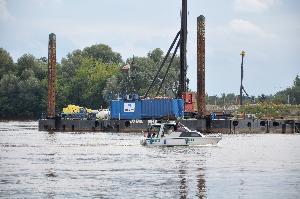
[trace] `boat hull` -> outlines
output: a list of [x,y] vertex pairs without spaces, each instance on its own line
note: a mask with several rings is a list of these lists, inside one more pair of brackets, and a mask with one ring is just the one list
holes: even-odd
[[194,137],[181,137],[179,138],[149,138],[141,140],[141,144],[147,146],[182,146],[205,145],[216,145],[221,139],[221,137],[198,137],[200,138]]

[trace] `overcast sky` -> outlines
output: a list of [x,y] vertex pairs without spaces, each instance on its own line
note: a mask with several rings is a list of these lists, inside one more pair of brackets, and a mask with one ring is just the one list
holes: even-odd
[[[271,94],[292,85],[294,79],[300,72],[300,1],[293,0],[188,0],[188,72],[188,76],[191,80],[190,89],[196,90],[196,17],[203,14],[206,18],[206,92],[210,95],[220,94],[224,92],[238,94],[239,90],[240,74],[241,50],[246,50],[245,63],[244,87],[250,95]],[[150,51],[158,47],[166,52],[176,33],[180,28],[180,18],[181,0],[25,0],[0,0],[0,46],[8,51],[16,62],[19,57],[25,53],[30,53],[37,57],[47,57],[48,34],[52,32],[57,35],[57,55],[58,61],[74,50],[101,43],[111,46],[113,50],[121,53],[123,60],[133,56],[144,56]]]

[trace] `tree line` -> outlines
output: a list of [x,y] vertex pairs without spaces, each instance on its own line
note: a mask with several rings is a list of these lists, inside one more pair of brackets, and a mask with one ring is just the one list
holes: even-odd
[[[56,108],[58,113],[69,104],[73,104],[94,109],[104,108],[108,106],[109,100],[129,94],[136,93],[140,95],[144,95],[152,80],[159,65],[162,61],[164,54],[162,50],[158,48],[151,51],[144,57],[133,57],[124,61],[119,53],[113,51],[109,46],[102,44],[98,44],[87,47],[82,50],[76,50],[70,53],[64,58],[56,64]],[[37,58],[30,54],[24,54],[15,63],[9,53],[4,49],[0,47],[0,119],[32,119],[39,118],[47,109],[47,92],[48,80],[47,82],[48,65],[46,57]],[[161,90],[160,95],[166,94],[170,96],[174,97],[177,92],[179,69],[179,58],[175,57],[165,81]],[[153,89],[150,90],[149,96],[155,96],[159,84],[163,78],[166,67],[163,68]],[[123,65],[128,65],[127,70]],[[171,60],[167,60],[167,64]]]
[[[123,60],[120,53],[113,51],[109,46],[102,44],[98,44],[87,47],[82,50],[75,50],[62,59],[57,65],[56,108],[58,112],[69,104],[74,104],[90,108],[97,109],[108,106],[110,100],[129,94],[137,94],[141,96],[145,94],[153,79],[164,57],[164,52],[158,48],[151,51],[146,55],[142,57],[134,57]],[[37,58],[33,55],[29,54],[23,54],[15,63],[10,55],[5,49],[0,48],[0,119],[36,119],[46,112],[47,107],[47,73],[48,61],[46,57]],[[292,86],[273,95],[261,95],[257,97],[245,97],[244,101],[247,103],[255,103],[259,101],[282,103],[288,103],[287,96],[289,96],[289,103],[294,104],[300,104],[300,79],[297,75]],[[178,89],[179,72],[180,64],[179,57],[175,56],[161,89],[158,94],[162,96],[176,97]],[[206,96],[206,100],[207,104],[225,105],[236,104],[238,96],[232,93],[227,95],[225,93],[220,96]],[[158,75],[157,80],[149,93],[149,97],[155,97],[168,67],[164,67]],[[166,66],[170,63],[170,59],[167,59]]]

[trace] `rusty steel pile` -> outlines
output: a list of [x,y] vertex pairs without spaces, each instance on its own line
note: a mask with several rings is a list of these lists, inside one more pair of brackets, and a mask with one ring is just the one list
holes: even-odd
[[197,18],[197,91],[198,95],[197,100],[198,98],[197,104],[198,114],[198,118],[204,118],[206,114],[205,105],[205,17],[202,15]]
[[56,95],[55,96],[56,90],[56,46],[56,35],[53,33],[52,32],[49,36],[48,53],[48,97],[47,116],[49,118],[53,118],[55,117],[55,113]]

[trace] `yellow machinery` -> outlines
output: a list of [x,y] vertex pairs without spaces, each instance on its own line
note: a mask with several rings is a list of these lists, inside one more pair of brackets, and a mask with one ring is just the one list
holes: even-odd
[[65,108],[63,108],[63,113],[67,114],[80,113],[80,107],[75,105],[69,105]]
[[91,119],[96,118],[96,114],[99,112],[96,110],[94,110],[83,107],[78,106],[74,105],[69,105],[65,108],[63,108],[63,112],[61,113],[61,117],[65,119],[82,119],[80,120],[87,119]]
[[83,110],[84,110],[88,113],[92,113],[93,111],[92,109],[81,107],[74,105],[69,105],[65,108],[63,108],[63,112],[64,114],[68,114],[81,113],[82,111]]

